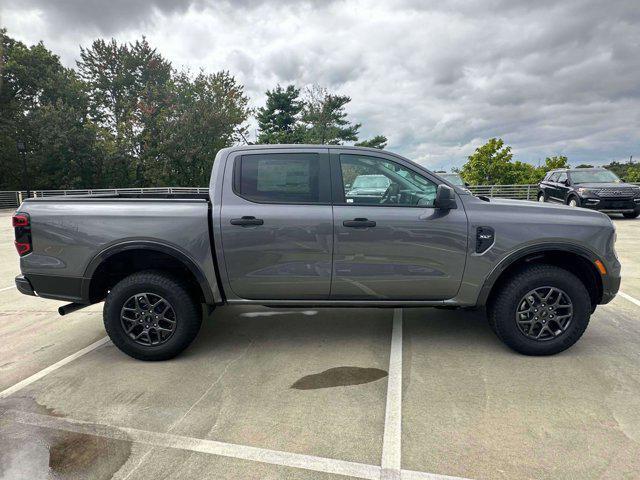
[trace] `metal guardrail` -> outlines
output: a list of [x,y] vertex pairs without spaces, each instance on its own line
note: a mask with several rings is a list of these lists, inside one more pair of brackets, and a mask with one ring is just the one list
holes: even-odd
[[479,195],[496,198],[504,198],[530,200],[535,200],[538,192],[538,184],[530,184],[528,185],[474,185],[467,187],[474,195]]
[[0,191],[0,209],[4,209],[15,208],[22,202],[22,198],[26,198],[26,192],[12,191]]

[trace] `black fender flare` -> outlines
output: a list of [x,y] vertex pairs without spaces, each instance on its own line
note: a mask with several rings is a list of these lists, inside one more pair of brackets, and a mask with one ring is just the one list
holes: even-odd
[[596,254],[587,248],[572,243],[552,242],[551,243],[537,244],[527,246],[508,255],[495,266],[484,282],[479,294],[477,304],[480,305],[486,305],[489,296],[495,284],[505,270],[518,261],[528,257],[535,257],[536,254],[543,254],[550,251],[567,251],[579,255],[593,265],[593,262],[599,258]]
[[198,264],[185,252],[176,246],[154,240],[131,240],[114,244],[107,247],[94,256],[87,266],[83,276],[82,287],[82,298],[89,302],[90,300],[90,285],[96,270],[102,264],[114,255],[125,251],[134,250],[143,250],[160,252],[172,256],[183,264],[195,277],[203,293],[204,299],[207,304],[215,304],[213,292],[206,276]]

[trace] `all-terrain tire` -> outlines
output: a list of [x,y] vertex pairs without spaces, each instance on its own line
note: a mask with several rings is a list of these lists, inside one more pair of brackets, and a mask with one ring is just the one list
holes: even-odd
[[[200,328],[202,320],[202,312],[199,304],[184,283],[178,279],[162,272],[150,271],[143,271],[129,276],[120,281],[107,295],[103,311],[104,323],[106,331],[113,343],[122,351],[133,358],[150,361],[166,360],[175,357],[190,345],[195,338]],[[155,345],[142,345],[133,340],[126,331],[121,320],[121,315],[125,304],[131,297],[140,294],[148,294],[166,299],[174,313],[175,327],[170,337],[162,343]]]
[[[567,270],[549,264],[537,264],[528,267],[502,283],[488,306],[488,320],[491,327],[499,338],[513,350],[526,355],[551,355],[564,351],[578,341],[588,326],[592,308],[589,293],[580,279]],[[562,290],[570,298],[573,308],[573,315],[569,324],[564,332],[554,338],[543,341],[530,338],[523,333],[518,326],[516,319],[516,313],[520,303],[527,294],[533,290],[542,287],[551,287]]]

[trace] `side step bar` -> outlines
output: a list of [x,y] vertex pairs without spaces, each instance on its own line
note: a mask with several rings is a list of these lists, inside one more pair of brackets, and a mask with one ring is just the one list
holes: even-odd
[[89,306],[89,304],[71,303],[70,304],[64,305],[59,307],[58,310],[59,315],[63,316],[71,313],[78,310]]

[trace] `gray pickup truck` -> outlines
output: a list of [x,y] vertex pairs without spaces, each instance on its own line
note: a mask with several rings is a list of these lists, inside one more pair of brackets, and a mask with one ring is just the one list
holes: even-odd
[[[158,360],[174,357],[192,342],[201,326],[203,307],[210,311],[223,304],[295,307],[430,307],[471,309],[485,307],[490,325],[500,339],[515,351],[531,355],[551,355],[572,346],[582,335],[596,306],[611,301],[620,284],[620,267],[614,248],[615,230],[610,218],[599,212],[533,202],[476,197],[401,156],[379,150],[341,146],[236,146],[221,150],[214,160],[209,194],[179,195],[146,194],[36,198],[26,200],[12,217],[22,274],[15,279],[18,289],[25,294],[73,302],[59,309],[62,314],[104,300],[104,323],[108,334],[118,348],[137,359]],[[357,196],[346,197],[347,187],[360,175],[384,175],[390,181],[377,203],[360,203]]]

